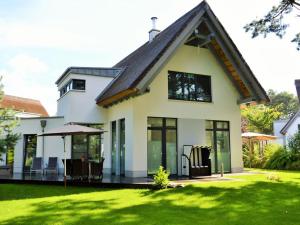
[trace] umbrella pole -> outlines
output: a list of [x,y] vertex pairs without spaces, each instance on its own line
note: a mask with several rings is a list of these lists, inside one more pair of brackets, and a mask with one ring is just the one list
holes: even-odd
[[64,147],[64,186],[66,189],[66,181],[67,183],[66,178],[66,157],[65,142],[65,136],[62,136]]

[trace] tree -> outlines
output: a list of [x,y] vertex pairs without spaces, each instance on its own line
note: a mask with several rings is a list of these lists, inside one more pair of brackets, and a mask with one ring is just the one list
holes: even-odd
[[[277,6],[273,6],[272,8],[264,17],[257,20],[254,20],[248,24],[245,25],[244,28],[246,32],[251,32],[252,34],[252,38],[254,38],[262,34],[265,38],[268,34],[273,33],[280,38],[284,36],[289,25],[288,24],[284,22],[284,20],[287,16],[289,14],[295,10],[300,10],[300,0],[281,0],[279,4]],[[296,43],[297,45],[297,49],[300,50],[300,33],[296,33],[295,36],[291,41]]]
[[[19,138],[19,134],[13,133],[14,128],[19,124],[19,120],[16,116],[16,112],[12,109],[8,108],[1,108],[0,106],[0,160],[2,160],[1,157],[1,153],[8,153],[8,163],[12,165],[13,155],[13,151],[16,143]],[[0,105],[4,95],[3,89],[3,86],[0,82]],[[0,81],[1,83],[1,79],[0,77]]]
[[272,108],[274,108],[281,113],[281,115],[280,119],[288,119],[291,117],[298,111],[299,107],[299,101],[297,97],[291,93],[285,91],[283,92],[279,92],[279,93],[271,89],[269,90],[268,91],[268,95],[270,99],[270,102],[266,104],[268,106]]
[[272,108],[264,105],[255,105],[253,106],[249,106],[244,108],[241,112],[242,116],[246,119],[247,123],[247,131],[268,134],[272,134],[273,130],[273,121],[279,119],[281,115],[281,111],[280,113],[276,108]]

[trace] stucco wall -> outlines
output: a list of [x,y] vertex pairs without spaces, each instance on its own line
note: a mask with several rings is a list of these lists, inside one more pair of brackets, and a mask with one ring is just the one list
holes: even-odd
[[290,137],[291,137],[298,132],[298,126],[300,123],[300,117],[297,117],[294,121],[290,126],[288,129],[286,134],[285,137],[286,144],[288,144],[288,141]]
[[[13,131],[22,135],[21,136],[17,143],[15,147],[14,162],[14,172],[18,173],[22,173],[23,163],[24,141],[24,134],[42,134],[42,129],[40,123],[41,118],[27,118],[25,119],[21,119],[20,125]],[[64,158],[63,147],[63,142],[61,137],[44,137],[44,165],[48,162],[48,158],[51,156],[58,157],[60,170],[61,172],[63,167],[62,160]],[[50,129],[62,126],[64,123],[64,118],[50,118],[46,119],[42,118],[48,122],[45,128],[45,132]],[[43,137],[37,137],[37,149],[36,156],[41,158],[43,147]],[[66,141],[67,157],[70,157],[70,145],[71,141],[70,137],[66,137]]]
[[86,80],[86,91],[75,90],[71,90],[57,100],[57,116],[65,116],[66,123],[71,122],[101,123],[106,122],[106,110],[98,106],[95,101],[96,98],[101,92],[110,82],[113,78],[106,77],[94,76],[74,74],[70,74],[58,87],[59,89],[72,79],[81,79]]
[[[130,157],[133,163],[128,169],[134,171],[132,175],[141,176],[147,175],[147,117],[167,117],[183,119],[214,120],[223,120],[230,121],[231,154],[232,158],[232,171],[242,171],[242,161],[240,121],[240,109],[237,103],[239,95],[229,79],[210,52],[206,49],[186,46],[182,46],[175,54],[158,74],[151,84],[149,93],[136,97],[111,107],[109,111],[109,115],[120,113],[122,117],[127,118],[133,122],[133,130],[130,130],[125,134],[132,137],[132,152]],[[211,76],[213,103],[190,102],[188,101],[170,100],[168,99],[168,70],[187,72]],[[131,115],[121,112],[125,104],[132,105],[132,110]],[[180,145],[186,140],[181,139]],[[201,136],[198,141],[201,142]],[[182,146],[178,146],[179,150]],[[187,138],[190,135],[186,134]],[[189,132],[187,129],[185,132]]]
[[286,143],[286,138],[284,134],[283,136],[280,132],[281,130],[285,125],[288,121],[289,120],[276,120],[278,121],[274,121],[273,125],[274,135],[275,136],[277,137],[275,141],[274,142],[281,145],[285,145]]

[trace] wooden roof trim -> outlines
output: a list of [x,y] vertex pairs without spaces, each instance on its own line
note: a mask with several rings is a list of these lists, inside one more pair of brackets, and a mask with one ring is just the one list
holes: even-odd
[[134,88],[130,88],[132,89],[129,89],[122,91],[115,95],[107,98],[101,101],[99,101],[96,103],[100,106],[107,107],[115,103],[116,102],[120,101],[122,99],[127,97],[132,96],[138,93],[138,89]]

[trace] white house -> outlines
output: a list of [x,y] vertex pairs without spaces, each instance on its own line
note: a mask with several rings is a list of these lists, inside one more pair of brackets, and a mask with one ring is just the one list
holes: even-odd
[[[1,99],[0,107],[3,108],[10,108],[16,111],[16,116],[19,118],[29,118],[42,117],[48,116],[48,114],[44,107],[39,100],[32,99],[15,96],[9,95],[4,95],[2,101]],[[0,159],[0,166],[3,166],[7,164],[7,158],[6,154],[2,153],[0,157],[2,161]]]
[[[284,146],[288,144],[289,138],[291,137],[300,131],[300,110],[298,110],[290,119],[286,120],[280,120],[274,121],[273,125],[274,135],[278,137],[277,138],[276,142],[279,144],[284,145]],[[300,101],[300,80],[295,80],[295,84],[297,92],[298,98]]]
[[143,177],[153,174],[161,164],[172,174],[181,176],[181,155],[185,145],[205,145],[214,146],[211,154],[212,172],[218,172],[222,161],[226,172],[237,172],[243,170],[242,153],[240,104],[251,102],[263,102],[268,101],[267,95],[223,27],[206,2],[202,2],[161,32],[154,27],[156,18],[152,18],[154,26],[149,32],[149,41],[130,54],[111,68],[70,67],[55,81],[61,96],[57,101],[57,113],[56,117],[32,118],[24,118],[17,130],[22,136],[15,149],[15,157],[14,172],[23,172],[29,166],[32,156],[43,156],[46,163],[49,156],[57,156],[60,160],[60,169],[62,169],[63,145],[61,137],[35,137],[40,133],[67,123],[74,123],[103,128],[106,132],[100,137],[93,135],[77,135],[67,138],[67,158],[78,158],[82,156],[97,160],[101,155],[105,158],[104,173],[135,177]]

